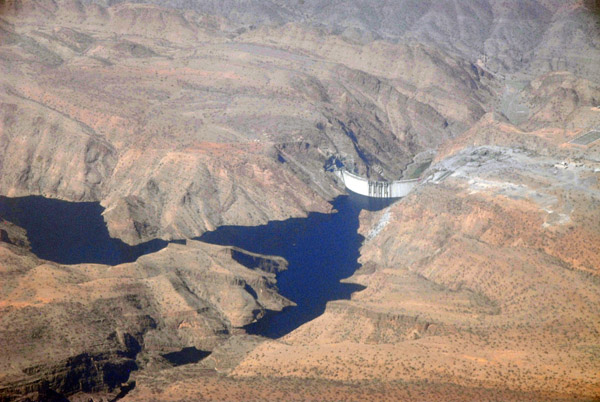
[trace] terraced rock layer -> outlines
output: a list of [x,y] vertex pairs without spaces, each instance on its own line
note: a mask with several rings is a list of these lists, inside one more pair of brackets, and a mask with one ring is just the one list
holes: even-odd
[[[53,397],[71,395],[77,392],[114,394],[134,387],[129,375],[141,367],[156,365],[169,366],[161,355],[192,347],[208,352],[243,326],[261,317],[266,310],[278,310],[292,303],[276,293],[275,273],[287,266],[281,258],[256,255],[237,249],[190,241],[185,245],[172,244],[159,252],[141,257],[136,262],[114,266],[93,264],[64,266],[38,259],[23,247],[12,244],[23,240],[21,232],[11,226],[5,230],[11,243],[0,241],[0,264],[2,279],[0,305],[0,345],[4,353],[0,363],[0,400],[28,397],[43,400]],[[254,261],[251,270],[236,261]]]

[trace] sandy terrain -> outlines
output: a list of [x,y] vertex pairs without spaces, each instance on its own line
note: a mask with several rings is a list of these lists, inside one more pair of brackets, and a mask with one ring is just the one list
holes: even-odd
[[[348,300],[331,301],[322,315],[277,340],[247,335],[241,327],[293,303],[276,293],[276,272],[288,266],[284,259],[189,240],[121,265],[60,265],[32,255],[25,230],[0,217],[0,400],[46,399],[65,396],[75,400],[419,400],[596,400],[600,394],[600,142],[581,139],[600,127],[600,7],[596,1],[565,0],[491,1],[346,1],[341,5],[321,0],[282,1],[276,0],[128,1],[10,0],[0,1],[0,196],[40,195],[64,200],[101,202],[110,234],[132,245],[153,239],[188,239],[223,225],[253,225],[332,210],[331,200],[345,191],[330,170],[337,163],[376,180],[393,180],[421,174],[422,180],[410,195],[382,211],[361,213],[361,268],[345,281],[365,286]],[[199,358],[180,366],[164,356],[188,348]],[[240,264],[239,254],[260,264],[265,270]]]

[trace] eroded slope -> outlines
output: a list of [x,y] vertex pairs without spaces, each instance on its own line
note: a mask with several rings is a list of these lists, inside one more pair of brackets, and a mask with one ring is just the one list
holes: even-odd
[[[0,343],[4,354],[0,364],[0,398],[23,398],[27,396],[42,400],[58,395],[68,396],[77,392],[118,392],[130,378],[131,372],[149,365],[167,365],[160,355],[190,347],[209,352],[239,328],[260,318],[266,310],[278,310],[292,303],[277,294],[274,273],[286,267],[284,259],[253,254],[237,249],[190,241],[185,245],[172,244],[159,252],[141,257],[134,263],[113,266],[97,265],[60,265],[38,259],[23,247],[16,245],[23,237],[17,228],[7,227],[8,237],[0,242],[1,291],[0,314]],[[237,262],[251,259],[255,262],[253,270]]]
[[378,42],[356,43],[302,24],[237,31],[236,25],[221,16],[144,4],[117,4],[110,7],[64,1],[51,4],[33,1],[4,3],[2,22],[0,134],[0,193],[11,196],[38,194],[62,199],[101,201],[107,210],[105,217],[112,235],[132,244],[158,237],[169,238],[193,237],[223,224],[254,225],[330,209],[327,202],[340,192],[334,178],[324,170],[335,158],[371,177],[399,178],[415,155],[434,148],[461,133],[487,111],[485,105],[496,83],[479,68],[432,46]]

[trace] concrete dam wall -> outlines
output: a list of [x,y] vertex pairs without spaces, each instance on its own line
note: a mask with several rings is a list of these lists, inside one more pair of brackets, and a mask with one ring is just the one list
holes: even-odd
[[391,181],[372,181],[349,172],[345,170],[337,170],[335,173],[342,181],[347,189],[353,192],[364,196],[376,198],[398,198],[406,196],[419,181],[419,179]]

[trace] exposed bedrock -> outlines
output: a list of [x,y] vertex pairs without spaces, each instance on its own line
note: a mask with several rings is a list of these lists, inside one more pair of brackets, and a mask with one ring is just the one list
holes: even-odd
[[113,146],[103,139],[93,134],[87,127],[64,118],[61,114],[51,111],[46,111],[37,104],[25,101],[21,103],[0,103],[0,153],[0,168],[2,172],[0,179],[0,186],[4,195],[17,196],[37,194],[64,198],[77,201],[99,200],[102,194],[102,186],[111,175],[117,160],[117,154]]
[[[2,278],[0,310],[0,345],[4,355],[0,362],[0,399],[7,400],[27,396],[39,400],[78,393],[116,394],[132,387],[130,373],[145,365],[167,364],[159,355],[192,347],[202,351],[210,351],[241,327],[258,319],[268,310],[278,310],[293,303],[276,293],[275,274],[286,267],[286,260],[251,253],[235,248],[218,246],[192,241],[185,245],[172,244],[159,252],[140,257],[136,262],[114,266],[96,265],[77,265],[63,266],[38,259],[23,247],[0,241],[0,274]],[[18,229],[6,227],[8,236],[14,244],[19,235]]]
[[[347,281],[366,286],[349,300],[329,302],[323,315],[280,339],[260,345],[245,357],[232,372],[235,376],[251,378],[257,376],[352,381],[424,381],[490,389],[503,389],[566,398],[580,397],[591,398],[598,393],[596,348],[598,334],[596,309],[600,302],[597,275],[600,238],[597,228],[598,214],[586,208],[596,195],[583,192],[572,192],[566,204],[558,184],[548,192],[561,194],[555,198],[531,192],[512,181],[509,185],[505,169],[474,176],[478,168],[471,166],[470,180],[451,177],[442,184],[429,184],[378,214],[363,212],[360,229],[366,239],[361,251],[361,268]],[[530,178],[525,183],[538,185]]]
[[485,105],[499,85],[478,67],[432,45],[374,42],[352,42],[335,32],[322,32],[310,25],[275,26],[236,32],[235,23],[218,16],[138,4],[101,5],[60,1],[49,7],[37,2],[6,4],[0,32],[3,37],[0,88],[0,194],[15,196],[36,194],[73,201],[100,201],[106,209],[105,218],[111,234],[133,245],[154,238],[192,238],[223,224],[254,225],[332,209],[328,203],[344,189],[324,168],[335,157],[362,174],[388,180],[399,179],[418,153],[438,148],[443,142],[458,135],[488,111]]
[[360,269],[345,281],[362,286],[348,300],[329,301],[323,314],[277,340],[247,335],[241,328],[293,303],[278,295],[275,277],[287,264],[281,258],[189,241],[120,265],[58,265],[33,256],[24,230],[0,220],[0,399],[46,399],[63,396],[112,398],[133,388],[129,400],[297,399],[470,400],[591,400],[599,396],[600,141],[586,142],[585,137],[600,127],[600,30],[597,0],[459,1],[204,0],[200,1],[0,0],[0,196],[41,195],[65,200],[100,202],[110,234],[134,245],[155,238],[192,238],[223,225],[256,225],[333,209],[329,202],[345,190],[329,169],[342,163],[349,172],[380,182],[424,177],[409,195],[381,212],[363,212],[360,218]]
[[[572,124],[581,129],[561,131],[548,128],[526,131],[498,116],[488,115],[460,137],[445,144],[428,172],[436,177],[443,171],[445,179],[418,185],[412,193],[380,212],[361,212],[359,232],[365,237],[360,253],[361,268],[345,281],[366,287],[349,299],[329,302],[323,314],[280,339],[261,344],[244,357],[231,374],[249,379],[257,376],[310,379],[327,378],[333,381],[425,381],[436,384],[459,384],[465,388],[506,389],[544,399],[594,398],[598,394],[597,313],[600,292],[598,278],[600,233],[598,229],[600,194],[598,142],[585,147],[563,145],[596,121],[584,94],[591,89],[583,85],[581,100],[567,117],[556,115],[550,125]],[[550,81],[561,87],[578,87],[568,75],[561,77],[542,77],[539,82]],[[550,89],[540,102],[552,102],[559,107],[570,102]]]

